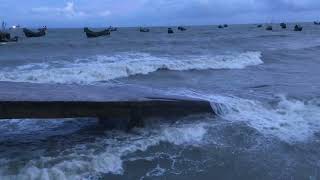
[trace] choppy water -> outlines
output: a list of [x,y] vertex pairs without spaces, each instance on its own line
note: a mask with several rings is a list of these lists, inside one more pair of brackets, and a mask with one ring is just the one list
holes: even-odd
[[320,179],[320,54],[320,27],[304,23],[304,29],[301,33],[292,31],[292,24],[287,31],[277,28],[272,32],[257,28],[253,25],[235,25],[223,30],[215,27],[189,27],[188,31],[168,35],[165,28],[153,28],[150,33],[140,33],[134,28],[121,28],[109,38],[86,39],[81,29],[50,29],[47,37],[35,39],[24,39],[19,43],[0,46],[0,80],[16,82],[44,83],[74,84],[108,86],[115,84],[129,84],[162,90],[169,94],[195,97],[222,104],[219,117],[195,116],[180,119],[176,124],[159,123],[128,133],[101,129],[95,119],[84,119],[80,121],[74,119],[45,121],[33,120],[0,121],[0,179],[234,179],[304,179],[309,180]]

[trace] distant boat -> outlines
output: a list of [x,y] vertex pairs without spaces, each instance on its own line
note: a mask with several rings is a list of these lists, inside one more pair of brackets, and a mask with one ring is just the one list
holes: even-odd
[[180,26],[179,25],[178,30],[182,31],[186,31],[188,29],[184,28],[186,27]]
[[314,21],[314,25],[320,25],[320,22]]
[[280,25],[282,29],[286,29],[287,27],[288,26],[284,23],[280,23]]
[[223,25],[225,28],[229,26],[226,24]]
[[107,30],[111,31],[111,32],[119,30],[115,27],[110,26]]
[[270,25],[266,27],[267,32],[268,31],[272,31],[273,29],[274,28]]
[[18,41],[18,37],[16,36],[13,38],[12,39],[10,33],[0,32],[0,41],[1,43],[10,42],[17,42]]
[[168,28],[168,34],[173,34],[174,32],[172,28]]
[[221,28],[219,29],[223,28],[223,25],[219,25],[218,28]]
[[90,30],[89,28],[85,27],[84,29],[84,33],[85,32],[87,37],[90,38],[94,38],[102,36],[106,36],[110,35],[110,31],[108,29],[102,30],[104,31],[95,32]]
[[26,37],[30,38],[31,37],[41,37],[46,35],[47,28],[45,27],[41,28],[40,29],[39,27],[38,32],[31,31],[30,29],[24,28],[23,27],[23,31]]
[[295,25],[294,30],[295,31],[302,31],[303,29],[303,27],[299,25]]
[[20,27],[20,25],[14,25],[10,27],[9,30],[19,29]]
[[258,27],[256,28],[260,28],[264,26],[260,24],[256,26]]
[[140,27],[139,31],[142,32],[150,32],[150,29],[146,28]]

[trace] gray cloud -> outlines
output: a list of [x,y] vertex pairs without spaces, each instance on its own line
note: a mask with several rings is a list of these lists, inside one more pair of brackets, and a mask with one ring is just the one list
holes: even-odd
[[50,0],[46,1],[30,0],[26,3],[19,0],[0,0],[0,11],[4,12],[1,18],[7,19],[7,21],[19,21],[19,23],[33,24],[48,23],[53,26],[82,26],[88,24],[94,26],[103,26],[106,24],[129,26],[150,25],[190,24],[216,24],[225,22],[228,23],[249,23],[269,21],[313,21],[320,17],[320,0],[187,0],[124,0],[93,0],[89,1],[85,0],[76,0],[72,1],[64,0]]

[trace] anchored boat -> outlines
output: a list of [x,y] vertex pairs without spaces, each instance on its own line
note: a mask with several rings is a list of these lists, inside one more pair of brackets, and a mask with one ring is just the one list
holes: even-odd
[[180,26],[179,25],[178,30],[182,31],[186,31],[187,29],[184,27]]
[[43,28],[39,28],[37,32],[35,32],[29,29],[25,28],[23,28],[23,31],[26,37],[30,38],[33,37],[41,37],[46,35],[47,28],[45,27]]
[[299,25],[295,25],[294,30],[295,31],[302,31],[303,29],[303,27]]
[[12,42],[17,42],[18,41],[18,37],[16,36],[12,38],[11,39],[11,34],[10,33],[2,32],[0,30],[0,41],[1,43]]
[[140,27],[139,31],[142,32],[150,32],[150,29],[146,28]]
[[272,31],[273,29],[274,28],[270,25],[266,27],[267,32],[268,31]]
[[110,26],[107,30],[108,30],[111,32],[119,30],[115,27]]
[[172,28],[168,28],[168,34],[173,34],[174,32]]
[[288,26],[284,23],[280,23],[280,25],[282,29],[286,29],[287,27]]
[[102,31],[96,32],[93,31],[86,27],[84,28],[84,32],[85,32],[87,37],[90,38],[94,38],[102,36],[106,36],[110,35],[110,30],[106,29]]

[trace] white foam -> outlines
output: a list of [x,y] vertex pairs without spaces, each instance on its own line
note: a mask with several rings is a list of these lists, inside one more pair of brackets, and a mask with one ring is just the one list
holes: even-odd
[[[187,96],[205,99],[215,103],[222,104],[219,108],[221,116],[225,119],[232,121],[240,121],[247,122],[252,127],[265,134],[275,136],[284,141],[291,143],[306,141],[313,137],[315,132],[320,132],[320,108],[318,99],[314,99],[306,102],[292,99],[287,99],[286,96],[282,95],[277,96],[278,101],[275,105],[269,104],[265,104],[256,100],[251,100],[230,96],[211,95],[189,91],[180,91],[180,95],[182,93]],[[172,92],[173,94],[178,92]]]
[[190,56],[178,58],[158,57],[145,53],[124,53],[113,56],[97,56],[86,59],[79,59],[73,62],[65,62],[67,61],[44,63],[30,64],[18,67],[14,69],[8,69],[0,71],[0,81],[28,82],[41,83],[67,83],[90,84],[96,82],[131,76],[131,75],[146,74],[162,69],[174,70],[178,71],[191,70],[218,69],[240,69],[249,66],[258,65],[263,63],[260,52],[244,52],[246,53],[212,56],[207,55],[197,56]]
[[[94,142],[81,145],[76,145],[73,149],[68,149],[56,156],[52,157],[41,157],[38,159],[33,159],[26,163],[23,168],[18,169],[17,175],[12,175],[7,171],[12,168],[10,165],[19,163],[11,159],[0,159],[0,179],[17,179],[21,180],[34,179],[57,179],[61,180],[74,179],[92,179],[102,174],[110,173],[115,174],[123,174],[124,171],[123,166],[124,157],[137,151],[146,151],[149,147],[157,145],[161,142],[166,142],[182,146],[191,146],[199,144],[203,141],[203,138],[207,131],[205,124],[201,123],[196,123],[194,124],[161,125],[160,128],[144,129],[137,130],[137,135],[118,132],[107,132],[105,137],[101,137]],[[161,175],[163,169],[159,168],[149,176]]]
[[147,177],[158,177],[163,175],[166,171],[163,167],[162,169],[158,164],[158,166],[146,174]]

